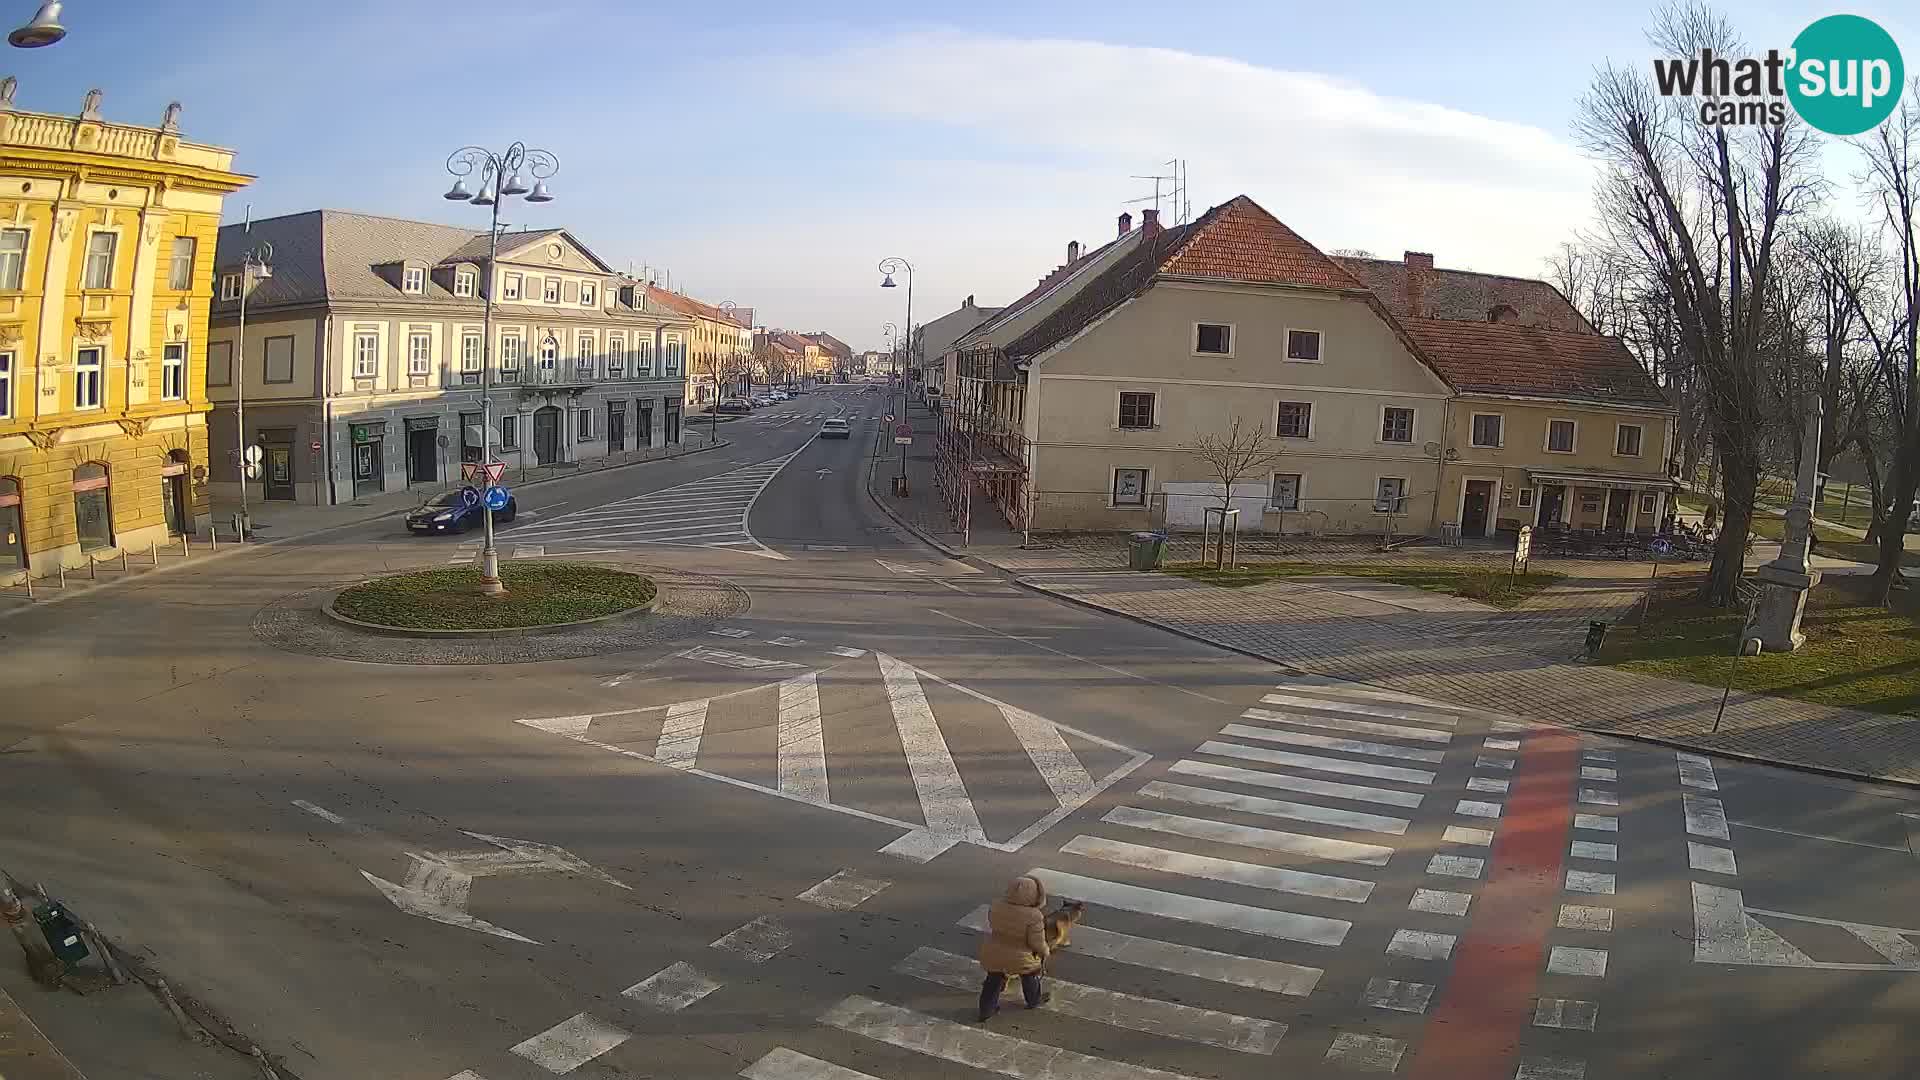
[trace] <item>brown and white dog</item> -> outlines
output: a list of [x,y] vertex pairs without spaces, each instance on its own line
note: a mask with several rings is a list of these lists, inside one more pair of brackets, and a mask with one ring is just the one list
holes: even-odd
[[1084,901],[1062,899],[1059,908],[1046,914],[1044,921],[1044,933],[1049,952],[1048,960],[1043,967],[1043,973],[1051,974],[1052,955],[1055,951],[1071,947],[1071,933],[1073,928],[1085,915],[1087,908]]

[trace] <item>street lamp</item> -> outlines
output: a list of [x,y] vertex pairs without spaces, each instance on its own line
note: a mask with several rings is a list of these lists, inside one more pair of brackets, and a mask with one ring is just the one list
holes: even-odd
[[236,524],[237,540],[244,543],[251,531],[247,487],[249,471],[258,468],[258,463],[247,459],[248,442],[246,433],[244,391],[247,369],[245,361],[246,306],[253,282],[272,277],[271,261],[273,253],[272,244],[264,240],[243,254],[242,261],[236,346],[238,373],[234,380],[236,395],[237,446],[240,499],[240,512]]
[[[446,170],[457,179],[443,198],[490,208],[489,253],[484,290],[482,376],[481,466],[484,470],[491,464],[492,394],[492,321],[501,203],[511,196],[524,196],[526,202],[538,204],[553,200],[545,181],[558,173],[559,160],[548,151],[528,148],[521,142],[515,142],[502,154],[475,145],[455,150],[447,159]],[[483,499],[484,544],[481,559],[481,593],[490,596],[504,595],[506,590],[499,577],[493,508]],[[479,192],[470,193],[465,186],[465,178],[478,173]],[[524,180],[523,170],[535,180],[530,188]]]
[[[717,445],[717,437],[718,407],[722,397],[719,360],[716,354],[713,370],[714,392],[714,400],[711,406],[711,418],[710,433],[713,444]],[[717,306],[731,323],[737,305],[729,300],[723,300]],[[734,362],[738,362],[738,340],[736,331],[732,355]]]
[[[892,275],[903,271],[907,274],[905,332],[901,351],[907,353],[905,361],[910,362],[910,355],[912,331],[912,298],[914,267],[907,260],[897,257],[890,257],[880,261],[878,268],[883,274],[882,288],[896,288]],[[907,423],[906,372],[900,369],[906,364],[897,359],[895,363],[895,375],[900,393],[899,418],[901,423]],[[900,478],[903,484],[906,476],[906,445],[901,443]]]
[[45,0],[28,23],[12,31],[8,37],[9,44],[15,47],[27,49],[47,46],[59,42],[66,34],[66,29],[58,22],[62,5],[58,0]]

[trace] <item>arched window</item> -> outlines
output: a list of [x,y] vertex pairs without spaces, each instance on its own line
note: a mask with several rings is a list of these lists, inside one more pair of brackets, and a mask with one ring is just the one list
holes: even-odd
[[26,549],[21,486],[17,477],[0,476],[0,572],[17,571],[27,568]]
[[98,462],[86,462],[75,468],[72,479],[76,526],[79,545],[84,553],[114,546],[111,508],[109,471],[106,464]]

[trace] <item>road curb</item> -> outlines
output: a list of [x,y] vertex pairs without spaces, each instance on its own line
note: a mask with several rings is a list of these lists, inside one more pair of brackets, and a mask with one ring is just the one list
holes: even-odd
[[[1920,781],[1885,775],[1850,771],[1689,742],[1679,738],[1624,731],[1607,727],[1574,725],[1526,716],[1518,712],[1508,714],[1548,727],[1706,754],[1716,757],[1850,781],[1880,783],[1920,791]],[[1337,680],[1364,686],[1377,685],[1363,681],[1307,669],[1260,653],[1215,640],[1151,618],[1108,607],[1014,577],[1010,579],[1016,586],[1090,610],[1112,615],[1186,639],[1269,664],[1297,674]],[[1379,687],[1400,692],[1396,687]],[[1472,703],[1448,702],[1455,705]]]
[[874,474],[880,459],[877,450],[879,443],[877,434],[875,440],[876,453],[870,455],[868,474],[863,485],[871,502],[896,524],[952,560],[967,563],[969,558],[907,520],[880,498],[873,488]]
[[338,590],[320,606],[323,614],[333,621],[381,636],[401,638],[450,639],[505,639],[542,635],[610,621],[653,613],[660,600],[657,583],[654,596],[644,603],[604,615],[559,623],[517,627],[458,629],[413,628],[375,623],[350,617],[340,613],[334,605],[339,593],[354,586],[349,585]]

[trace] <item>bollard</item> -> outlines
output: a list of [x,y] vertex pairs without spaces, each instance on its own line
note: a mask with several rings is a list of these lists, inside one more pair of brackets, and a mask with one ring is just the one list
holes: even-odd
[[97,568],[99,561],[96,557],[89,555],[88,558],[89,576],[89,580],[97,580]]
[[124,574],[128,569],[128,553],[124,547],[120,550],[121,568]]
[[29,600],[34,600],[33,580],[30,572],[24,576],[24,582]]
[[164,979],[156,979],[154,985],[163,1002],[184,1036],[190,1041],[198,1043],[204,1042],[202,1034],[184,1013]]
[[157,567],[159,563],[158,549],[160,545],[156,542],[150,546],[150,556],[152,566]]
[[59,565],[59,579],[60,587],[64,590],[66,586],[66,567],[63,560]]
[[190,557],[190,536],[187,534],[182,534],[181,538],[182,552],[183,558]]
[[102,960],[116,985],[126,985],[130,980],[102,935],[91,923],[83,919],[77,919],[78,926],[91,942],[94,951]]
[[215,525],[210,525],[209,532],[209,551],[217,551],[217,524]]

